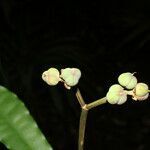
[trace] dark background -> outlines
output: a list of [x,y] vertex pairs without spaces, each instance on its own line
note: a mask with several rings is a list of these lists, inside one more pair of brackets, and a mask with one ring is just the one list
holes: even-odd
[[[1,85],[5,86],[18,95],[22,100],[30,111],[42,131],[55,150],[77,150],[78,132],[78,125],[80,114],[80,107],[75,97],[76,87],[70,90],[65,90],[62,84],[52,88],[42,81],[41,76],[42,72],[51,67],[55,67],[59,69],[67,67],[77,67],[81,69],[82,73],[82,77],[78,86],[79,87],[86,102],[91,102],[104,96],[111,84],[117,83],[117,78],[120,73],[128,71],[133,72],[137,72],[136,76],[140,82],[149,83],[150,72],[149,67],[150,30],[150,3],[148,0],[123,2],[124,1],[100,1],[100,3],[93,2],[89,2],[80,3],[73,1],[69,3],[61,2],[51,2],[47,3],[43,1],[23,0],[19,1],[15,0],[0,0],[0,81]],[[130,99],[123,105],[117,106],[106,104],[90,111],[87,122],[85,142],[85,150],[150,150],[150,101],[135,102]],[[7,149],[2,144],[0,149]]]

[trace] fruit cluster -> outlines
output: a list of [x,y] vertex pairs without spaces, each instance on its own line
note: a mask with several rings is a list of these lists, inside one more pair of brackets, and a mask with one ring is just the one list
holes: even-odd
[[49,69],[48,70],[43,72],[42,77],[42,78],[47,84],[52,86],[57,85],[59,81],[64,83],[64,85],[67,89],[71,89],[71,87],[76,85],[76,83],[77,85],[81,76],[81,71],[77,68],[69,68],[61,69],[61,75],[60,72],[55,68],[51,68]]
[[118,78],[118,80],[119,84],[115,84],[110,87],[106,95],[107,101],[111,104],[118,104],[120,105],[126,102],[127,100],[127,95],[131,95],[133,100],[146,100],[148,98],[149,94],[149,92],[148,85],[144,83],[139,83],[138,84],[137,79],[134,75],[134,73],[130,73],[128,72],[126,73],[122,73]]

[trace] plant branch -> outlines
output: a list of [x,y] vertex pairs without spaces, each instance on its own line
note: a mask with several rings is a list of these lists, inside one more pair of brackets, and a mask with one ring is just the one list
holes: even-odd
[[83,150],[84,144],[84,138],[85,134],[86,122],[87,118],[88,110],[84,109],[82,109],[80,118],[79,133],[78,146],[78,150]]
[[106,103],[107,101],[106,97],[104,97],[102,98],[97,100],[86,105],[86,109],[90,110],[88,109],[90,109],[98,106]]
[[78,146],[78,150],[83,150],[84,146],[84,138],[85,134],[86,122],[88,113],[88,109],[89,110],[93,108],[106,103],[107,101],[106,102],[106,97],[102,98],[88,104],[86,104],[81,94],[79,89],[77,89],[76,96],[78,101],[80,105],[82,110],[81,113],[80,118],[79,129],[79,133]]
[[86,105],[81,94],[79,89],[77,89],[76,96],[78,100],[81,107],[82,108]]

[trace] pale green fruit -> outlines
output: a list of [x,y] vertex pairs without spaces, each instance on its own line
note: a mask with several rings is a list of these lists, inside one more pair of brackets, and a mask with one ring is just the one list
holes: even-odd
[[65,80],[67,78],[71,75],[71,70],[73,69],[69,68],[65,68],[67,69],[61,69],[61,73],[60,77],[61,77]]
[[109,91],[113,91],[114,92],[118,91],[123,90],[123,87],[118,84],[116,84],[112,85],[109,89]]
[[69,76],[65,79],[65,83],[70,86],[75,86],[78,82],[78,80],[73,76]]
[[116,104],[120,105],[126,102],[127,100],[127,94],[122,87],[118,84],[116,84],[112,85],[109,89],[109,90],[106,95],[106,97],[107,101],[111,104]]
[[135,88],[135,95],[138,96],[146,96],[144,95],[148,94],[148,85],[144,83],[138,83]]
[[124,94],[120,96],[120,98],[117,103],[119,105],[120,105],[124,104],[127,100],[127,94],[125,92]]
[[43,72],[42,77],[43,80],[48,84],[52,86],[58,84],[58,83],[60,80],[59,75],[59,71],[55,68],[51,68],[47,70],[48,71]]
[[137,78],[131,73],[127,72],[128,73],[123,73],[118,77],[118,81],[120,85],[121,85],[128,89],[132,89],[136,86],[137,82]]
[[117,104],[119,98],[119,94],[118,96],[115,92],[108,92],[106,96],[107,101],[111,104]]
[[136,99],[140,101],[145,100],[149,97],[149,93],[145,94],[147,95],[141,96],[136,96]]
[[75,86],[78,82],[81,76],[81,71],[79,69],[75,68],[65,68],[67,69],[62,69],[61,71],[61,75],[60,76],[64,81],[66,85],[71,86]]

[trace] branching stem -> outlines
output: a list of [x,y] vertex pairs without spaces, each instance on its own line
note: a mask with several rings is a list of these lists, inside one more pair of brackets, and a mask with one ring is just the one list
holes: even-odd
[[80,123],[79,124],[79,133],[78,146],[78,150],[83,150],[84,148],[84,138],[85,134],[86,122],[88,113],[88,109],[89,110],[93,108],[106,103],[107,101],[106,102],[106,97],[102,98],[88,104],[86,104],[81,94],[79,89],[77,89],[76,96],[79,103],[81,107]]
[[104,97],[102,98],[97,100],[86,105],[86,107],[88,110],[98,106],[106,103],[107,102],[106,99],[107,101],[106,97]]
[[78,100],[81,107],[82,109],[85,105],[85,103],[79,89],[77,89],[76,96]]

